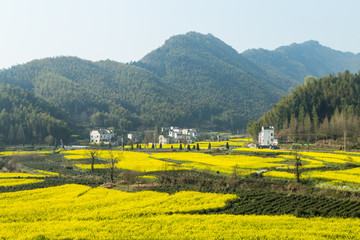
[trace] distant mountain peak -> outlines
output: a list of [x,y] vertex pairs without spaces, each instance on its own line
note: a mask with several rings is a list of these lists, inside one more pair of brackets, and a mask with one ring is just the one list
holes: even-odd
[[309,40],[302,43],[304,45],[317,46],[321,45],[319,41],[313,40]]

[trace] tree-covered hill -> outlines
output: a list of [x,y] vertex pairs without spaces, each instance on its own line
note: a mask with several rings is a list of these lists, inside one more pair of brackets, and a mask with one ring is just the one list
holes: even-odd
[[318,41],[308,41],[301,44],[297,44],[295,43],[288,46],[283,46],[272,51],[261,49],[254,49],[243,52],[242,55],[264,69],[273,77],[282,79],[284,84],[291,83],[286,86],[292,87],[303,83],[305,77],[309,75],[319,78],[331,74],[335,74],[348,70],[353,73],[356,73],[360,68],[360,54],[356,54],[334,50],[328,47],[322,46]]
[[154,72],[163,84],[170,86],[177,92],[181,93],[187,103],[185,106],[185,112],[190,113],[189,120],[193,124],[200,123],[206,121],[207,126],[215,127],[225,129],[235,129],[238,127],[243,127],[245,122],[258,116],[264,111],[269,108],[269,103],[277,101],[285,92],[281,85],[279,85],[271,78],[267,76],[266,72],[239,54],[232,48],[210,34],[204,35],[195,32],[191,32],[184,35],[175,36],[166,41],[164,45],[145,56],[145,57],[135,64]]
[[122,130],[129,130],[151,128],[155,126],[172,125],[222,130],[242,130],[250,120],[257,119],[284,95],[301,83],[306,75],[320,76],[332,72],[337,72],[339,68],[357,69],[359,55],[331,50],[315,42],[296,44],[279,48],[274,51],[260,50],[251,50],[240,54],[231,47],[210,34],[206,35],[194,32],[171,37],[162,46],[146,55],[141,61],[125,64],[108,60],[96,62],[89,61],[74,57],[59,57],[36,60],[7,69],[0,70],[0,84],[8,84],[29,91],[49,104],[64,111],[69,116],[68,120],[56,118],[84,128],[100,127],[111,127]]
[[174,125],[221,129],[242,129],[250,119],[255,119],[268,109],[271,103],[276,102],[285,91],[280,85],[267,76],[266,72],[239,54],[232,48],[213,36],[191,32],[184,35],[175,36],[166,41],[163,46],[145,56],[141,61],[130,64],[125,64],[109,61],[92,62],[73,57],[59,57],[36,60],[23,65],[19,65],[0,72],[0,83],[13,85],[33,91],[36,95],[68,112],[73,122],[90,126],[109,127],[128,129],[158,125]]
[[70,132],[67,121],[67,116],[64,112],[41,99],[35,96],[32,92],[23,90],[17,87],[6,85],[0,85],[0,144],[44,143],[55,144],[55,138],[57,138],[57,144],[62,138],[65,142],[68,139]]
[[300,140],[309,142],[320,139],[332,139],[343,138],[345,133],[346,136],[356,140],[360,135],[360,72],[357,74],[352,74],[348,71],[345,72],[317,79],[312,77],[308,77],[303,85],[295,88],[293,92],[274,105],[272,110],[263,115],[259,120],[248,125],[248,131],[255,137],[261,126],[274,126],[277,131],[278,136],[294,140]]

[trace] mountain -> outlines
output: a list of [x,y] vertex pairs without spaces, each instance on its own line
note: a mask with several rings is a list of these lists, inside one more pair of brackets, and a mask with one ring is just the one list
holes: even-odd
[[353,73],[360,71],[360,54],[356,54],[334,50],[328,47],[322,46],[319,42],[311,40],[300,44],[295,43],[288,46],[283,46],[272,51],[261,49],[256,49],[248,50],[242,53],[244,57],[266,70],[268,74],[289,83],[287,86],[292,87],[302,84],[305,77],[309,75],[319,78],[331,74],[335,74],[348,70]]
[[172,88],[173,93],[178,92],[183,98],[186,103],[182,108],[189,113],[188,122],[193,125],[198,125],[202,122],[207,121],[205,125],[225,129],[233,129],[252,118],[255,118],[269,107],[269,103],[277,100],[285,91],[283,88],[267,76],[266,72],[239,54],[232,48],[220,40],[210,34],[204,35],[195,32],[191,32],[184,35],[180,35],[173,37],[166,41],[164,45],[145,56],[145,57],[135,64],[139,66],[155,73],[163,84]]
[[56,108],[64,111],[67,118],[55,118],[74,125],[73,130],[86,133],[85,129],[96,127],[113,127],[122,131],[173,125],[206,129],[229,130],[244,129],[248,121],[257,119],[284,95],[302,83],[304,78],[309,75],[317,76],[339,71],[346,68],[356,72],[359,65],[359,55],[332,50],[313,41],[281,47],[273,51],[263,50],[250,50],[241,54],[213,35],[190,32],[171,37],[160,47],[151,52],[138,61],[126,64],[108,60],[95,62],[85,60],[75,57],[59,57],[37,60],[0,71],[0,83],[18,87],[26,92],[30,92],[37,98]]
[[256,135],[261,126],[274,126],[277,131],[278,136],[293,140],[301,140],[311,142],[320,139],[333,139],[342,138],[346,131],[347,137],[351,137],[357,141],[360,134],[360,74],[352,74],[348,71],[335,75],[331,75],[321,78],[307,78],[304,84],[295,88],[290,94],[284,97],[278,103],[274,104],[272,109],[261,117],[258,121],[254,121],[248,125],[248,131],[254,136]]

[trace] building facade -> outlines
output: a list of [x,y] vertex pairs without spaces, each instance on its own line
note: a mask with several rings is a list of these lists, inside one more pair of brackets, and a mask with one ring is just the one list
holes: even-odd
[[99,130],[94,130],[90,131],[90,143],[95,143],[97,144],[102,142],[106,144],[113,144],[114,142],[114,137],[115,135],[113,131],[112,130],[104,129],[97,129]]
[[263,125],[262,128],[258,135],[258,141],[259,147],[266,147],[277,146],[278,141],[277,140],[275,137],[274,132],[274,127],[272,126],[270,126],[266,128]]

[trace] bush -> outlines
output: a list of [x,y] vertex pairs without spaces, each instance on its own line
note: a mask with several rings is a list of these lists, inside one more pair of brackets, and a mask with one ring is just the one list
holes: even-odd
[[308,213],[302,209],[299,208],[295,210],[294,215],[294,216],[299,217],[308,217]]

